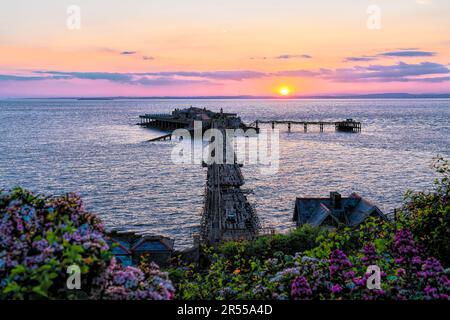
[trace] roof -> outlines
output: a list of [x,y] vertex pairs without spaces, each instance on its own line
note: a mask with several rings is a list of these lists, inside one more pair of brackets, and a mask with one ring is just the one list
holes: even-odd
[[174,241],[170,239],[163,236],[145,235],[144,236],[138,235],[132,232],[112,232],[109,233],[110,243],[113,243],[117,245],[112,249],[114,255],[129,255],[134,253],[132,252],[161,252],[172,251],[174,246]]
[[115,244],[115,246],[111,246],[112,248],[112,253],[115,255],[127,255],[131,254],[130,246],[128,242],[120,240],[116,241],[111,239],[110,244]]
[[362,197],[356,193],[352,193],[350,198],[355,199],[357,202],[356,206],[353,209],[348,216],[348,224],[353,227],[357,226],[370,216],[375,215],[385,218],[385,217],[381,210],[375,205],[368,200]]
[[173,241],[163,237],[145,236],[144,235],[132,248],[132,250],[142,252],[142,251],[147,252],[153,252],[172,251],[173,249]]
[[345,198],[341,198],[341,209],[333,209],[331,198],[304,198],[300,197],[296,199],[293,220],[297,222],[297,225],[310,224],[314,226],[318,226],[327,225],[329,221],[333,221],[337,224],[344,224],[351,227],[355,227],[362,223],[369,216],[374,215],[386,218],[379,208],[368,200],[353,192],[350,197]]

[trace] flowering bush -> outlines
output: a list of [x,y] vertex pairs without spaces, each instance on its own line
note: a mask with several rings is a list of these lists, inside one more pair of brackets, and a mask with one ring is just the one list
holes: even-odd
[[[208,249],[205,254],[210,254],[211,263],[208,271],[201,271],[192,266],[184,266],[171,271],[172,275],[178,272],[175,284],[179,299],[346,299],[362,299],[366,300],[381,299],[447,299],[450,291],[448,273],[437,259],[423,256],[424,251],[419,250],[410,231],[403,228],[388,236],[394,239],[384,239],[385,244],[379,249],[372,243],[366,243],[360,250],[352,251],[349,256],[339,248],[331,249],[329,255],[323,259],[323,250],[309,250],[309,254],[316,251],[320,257],[308,256],[301,253],[291,256],[277,252],[269,259],[254,257],[250,259],[243,258],[238,252],[245,252],[237,247],[237,253],[232,259]],[[368,266],[377,265],[381,271],[381,288],[368,289],[367,285],[371,275],[368,271]],[[354,234],[357,238],[360,230],[355,230]],[[334,234],[330,239],[335,239]],[[239,243],[234,244],[239,247]]]
[[[173,295],[172,285],[154,265],[142,270],[134,268],[123,268],[116,265],[108,246],[101,221],[95,216],[85,211],[80,196],[71,193],[61,197],[50,197],[38,196],[17,187],[10,192],[0,191],[0,299],[82,298],[161,299],[170,299]],[[81,274],[81,290],[68,290],[66,284],[68,267],[74,265],[79,266]]]
[[406,193],[406,202],[401,211],[400,218],[402,224],[409,228],[415,237],[420,238],[421,242],[429,254],[439,259],[446,266],[450,266],[450,169],[450,161],[439,157],[432,163],[438,174],[438,178],[435,181],[435,188],[430,192],[412,192],[410,191]]
[[101,294],[100,298],[112,300],[141,300],[145,299],[156,300],[171,300],[174,296],[174,290],[172,284],[168,279],[167,274],[161,272],[156,264],[152,263],[148,265],[143,265],[139,268],[129,266],[125,268],[115,262],[114,257],[111,263],[107,270],[103,275],[101,282],[104,289]]

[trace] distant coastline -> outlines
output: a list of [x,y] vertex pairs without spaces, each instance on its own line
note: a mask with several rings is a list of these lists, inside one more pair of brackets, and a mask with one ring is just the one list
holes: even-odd
[[45,99],[60,100],[58,99],[87,101],[94,100],[128,100],[132,99],[139,100],[161,100],[169,99],[178,100],[195,99],[193,100],[232,99],[284,99],[288,100],[297,99],[450,99],[450,93],[438,94],[421,94],[399,93],[380,93],[378,94],[367,94],[355,95],[351,94],[343,95],[295,95],[287,97],[271,96],[235,95],[237,96],[141,96],[127,96],[83,97],[33,97],[21,98],[17,97],[5,98],[0,98],[1,100],[18,99],[27,99],[31,100],[36,99]]

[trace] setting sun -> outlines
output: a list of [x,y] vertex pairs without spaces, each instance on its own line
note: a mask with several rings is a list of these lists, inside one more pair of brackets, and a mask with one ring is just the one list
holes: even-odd
[[289,88],[285,87],[281,87],[279,91],[280,95],[285,96],[287,96],[290,92]]

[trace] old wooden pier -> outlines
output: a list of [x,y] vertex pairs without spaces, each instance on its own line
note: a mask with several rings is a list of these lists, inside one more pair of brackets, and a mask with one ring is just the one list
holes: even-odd
[[308,126],[314,126],[312,125],[318,126],[321,132],[323,132],[325,126],[329,126],[334,127],[336,131],[356,133],[361,132],[361,122],[358,122],[352,119],[347,119],[344,121],[306,121],[284,120],[257,120],[254,122],[255,126],[259,129],[259,124],[271,124],[273,130],[275,127],[275,125],[281,125],[279,124],[287,125],[288,131],[290,132],[293,125],[298,125],[303,126],[304,132],[308,132]]
[[[259,227],[259,221],[254,208],[249,202],[245,194],[247,192],[240,187],[244,184],[244,178],[241,171],[240,165],[236,163],[217,163],[213,162],[208,164],[207,168],[207,180],[205,190],[205,196],[201,227],[201,237],[203,242],[213,245],[223,241],[240,240],[253,240],[257,235]],[[212,126],[221,130],[225,139],[225,126],[219,122],[214,122]],[[231,150],[227,150],[224,143],[223,159],[226,159],[226,152],[232,152]]]

